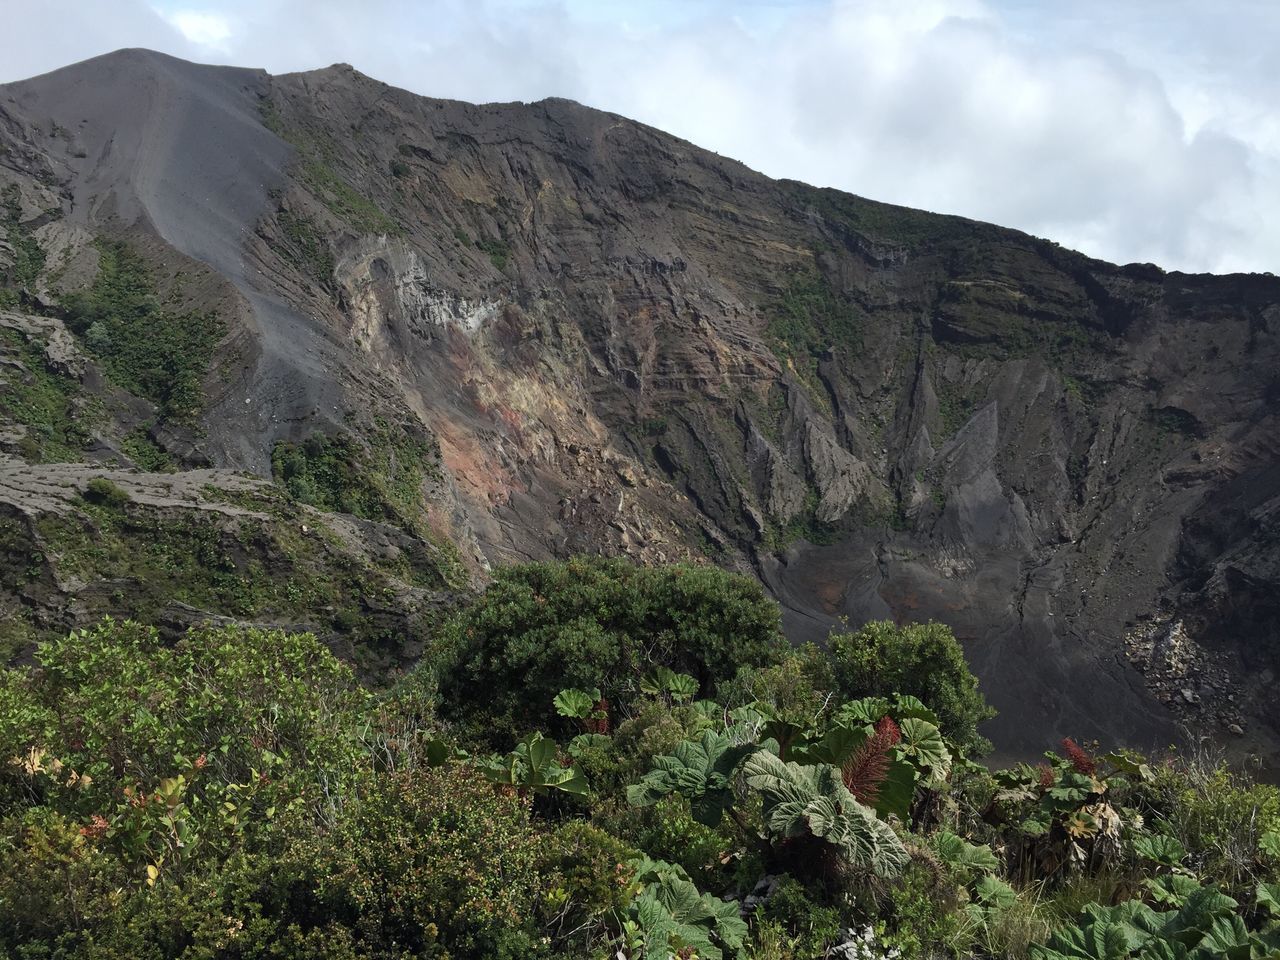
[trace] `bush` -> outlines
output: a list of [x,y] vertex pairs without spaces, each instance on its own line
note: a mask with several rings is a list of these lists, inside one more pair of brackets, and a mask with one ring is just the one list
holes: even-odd
[[630,702],[641,678],[660,664],[695,677],[704,693],[735,674],[740,666],[761,666],[779,661],[788,649],[780,631],[780,611],[755,581],[711,567],[686,564],[644,569],[624,560],[579,558],[566,562],[539,563],[501,569],[484,595],[452,618],[445,628],[441,684],[442,714],[462,723],[468,734],[502,749],[527,730],[537,727],[562,735],[575,731],[551,709],[554,696],[565,687],[598,688],[615,708]]
[[202,382],[225,327],[213,313],[171,310],[160,302],[155,280],[144,259],[123,243],[101,241],[99,245],[99,271],[89,291],[68,296],[64,303],[69,328],[82,337],[88,350],[101,361],[111,379],[130,392],[155,402],[163,414],[186,419],[198,413],[204,402]]
[[1177,839],[1186,848],[1189,863],[1205,883],[1216,883],[1233,896],[1242,897],[1251,892],[1257,881],[1276,881],[1280,857],[1266,851],[1261,839],[1269,833],[1280,831],[1280,789],[1272,785],[1256,783],[1220,765],[1189,763],[1182,765],[1169,764],[1156,767],[1154,779],[1137,787],[1137,801],[1160,832]]
[[85,497],[92,502],[114,509],[120,509],[131,501],[130,495],[126,491],[110,480],[104,477],[98,477],[88,480]]
[[978,732],[979,724],[995,715],[979,691],[977,679],[969,669],[961,646],[947,626],[937,623],[899,627],[889,621],[871,622],[855,632],[834,634],[828,643],[835,689],[844,699],[901,694],[918,697],[938,714],[943,732],[961,746],[973,752],[986,752],[991,746]]
[[519,960],[548,953],[539,923],[553,888],[553,872],[545,869],[546,835],[530,821],[528,801],[498,791],[467,767],[451,766],[380,778],[354,810],[344,815],[332,835],[300,831],[300,839],[282,856],[278,870],[290,880],[287,897],[293,919],[310,926],[331,918],[354,932],[360,955],[440,957]]

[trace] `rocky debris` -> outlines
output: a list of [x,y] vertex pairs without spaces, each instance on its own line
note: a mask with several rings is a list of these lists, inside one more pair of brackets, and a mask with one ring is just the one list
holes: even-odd
[[1124,640],[1126,656],[1143,677],[1148,688],[1190,728],[1212,734],[1224,730],[1236,737],[1245,736],[1245,721],[1239,696],[1238,668],[1229,651],[1207,649],[1190,636],[1183,620],[1162,615],[1144,620],[1126,632]]

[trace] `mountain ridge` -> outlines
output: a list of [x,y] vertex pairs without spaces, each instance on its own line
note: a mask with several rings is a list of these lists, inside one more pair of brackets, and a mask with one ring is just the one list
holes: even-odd
[[[50,304],[92,282],[95,235],[126,239],[168,276],[200,275],[191,302],[215,308],[227,327],[204,385],[206,402],[195,427],[157,418],[151,439],[182,462],[271,474],[279,450],[318,435],[369,437],[387,429],[439,449],[438,477],[424,469],[421,492],[432,535],[458,544],[463,561],[481,581],[489,564],[583,551],[627,554],[648,563],[699,555],[757,575],[782,603],[793,639],[818,639],[840,618],[942,619],[956,628],[1003,718],[992,727],[998,748],[1030,756],[1065,734],[1149,745],[1167,743],[1182,722],[1270,755],[1268,590],[1280,581],[1275,475],[1280,461],[1273,368],[1280,328],[1280,282],[1265,275],[1188,276],[1137,263],[1117,268],[1019,232],[771,178],[647,126],[565,100],[479,105],[417,97],[340,65],[297,75],[194,65],[164,55],[126,51],[0,88],[0,176],[19,190],[18,225],[30,226],[70,266],[34,281],[25,305]],[[95,456],[130,459],[108,436]]]

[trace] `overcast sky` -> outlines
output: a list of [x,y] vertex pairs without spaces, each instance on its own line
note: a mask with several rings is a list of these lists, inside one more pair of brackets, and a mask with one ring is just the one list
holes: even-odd
[[376,78],[426,95],[483,101],[565,96],[647,122],[768,173],[844,189],[864,196],[1013,226],[1112,261],[1153,261],[1171,269],[1280,272],[1280,6],[1272,0],[669,0],[152,0],[1,0],[0,81],[19,79],[120,47],[141,45],[196,60],[293,71],[346,62]]

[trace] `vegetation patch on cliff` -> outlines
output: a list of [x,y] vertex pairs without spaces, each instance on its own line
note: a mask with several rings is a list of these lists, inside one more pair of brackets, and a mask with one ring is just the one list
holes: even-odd
[[64,298],[68,327],[80,336],[87,351],[99,360],[110,378],[124,389],[154,402],[164,415],[190,421],[204,404],[203,379],[212,361],[213,353],[224,332],[224,324],[211,312],[180,309],[171,301],[162,302],[152,273],[144,259],[122,241],[99,240],[99,269],[89,290]]

